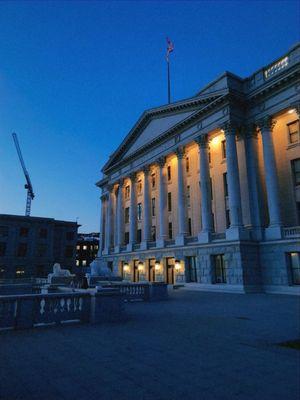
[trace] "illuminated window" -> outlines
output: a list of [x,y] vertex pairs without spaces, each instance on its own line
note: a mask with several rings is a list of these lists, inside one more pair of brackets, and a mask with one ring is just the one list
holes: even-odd
[[97,245],[94,246],[95,250],[98,250],[99,246]]
[[299,158],[291,161],[292,170],[293,174],[294,185],[298,186],[299,184],[300,186],[300,158]]
[[299,124],[299,120],[287,124],[289,139],[289,143],[296,143],[300,141],[300,133]]
[[291,274],[291,278],[292,284],[296,285],[300,285],[300,253],[298,252],[290,252],[292,253],[288,253],[290,268]]
[[167,176],[169,182],[171,179],[171,167],[170,164],[167,168]]
[[287,57],[285,57],[281,59],[273,64],[264,71],[265,78],[267,79],[273,76],[278,73],[283,69],[287,67],[289,63],[289,58]]
[[130,195],[130,187],[128,184],[125,188],[125,199],[129,199]]
[[76,260],[76,266],[79,266],[80,265],[80,261],[78,260]]
[[15,274],[16,278],[20,278],[24,276],[25,272],[25,271],[24,267],[16,267]]
[[80,245],[77,245],[76,248],[78,250],[80,250]]
[[87,245],[83,245],[83,250],[87,250]]
[[82,260],[82,266],[86,266],[87,265],[87,261],[86,260]]
[[222,156],[223,159],[226,159],[226,140],[222,140],[221,142]]

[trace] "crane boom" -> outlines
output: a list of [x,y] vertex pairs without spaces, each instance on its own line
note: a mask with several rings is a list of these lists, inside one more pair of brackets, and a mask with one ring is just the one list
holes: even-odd
[[20,147],[16,133],[12,133],[13,138],[17,152],[23,171],[26,181],[25,187],[27,190],[26,210],[25,214],[26,216],[30,216],[31,206],[31,200],[33,200],[35,196],[33,190],[32,184],[27,170],[25,166],[24,160],[21,151]]

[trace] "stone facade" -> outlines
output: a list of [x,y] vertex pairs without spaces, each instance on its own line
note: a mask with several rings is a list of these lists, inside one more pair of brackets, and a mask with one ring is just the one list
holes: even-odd
[[218,290],[296,292],[300,279],[300,171],[300,143],[299,120],[300,88],[300,47],[298,43],[284,56],[244,79],[227,72],[208,85],[193,97],[182,101],[145,111],[102,169],[103,177],[97,184],[101,190],[101,222],[98,261],[130,280],[161,280],[171,283],[197,284],[198,288]]

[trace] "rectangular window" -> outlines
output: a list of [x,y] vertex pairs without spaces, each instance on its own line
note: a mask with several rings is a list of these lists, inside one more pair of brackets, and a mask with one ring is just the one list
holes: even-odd
[[87,250],[87,245],[83,245],[82,249],[83,247],[83,250]]
[[0,237],[6,237],[8,236],[9,228],[6,226],[0,226]]
[[171,167],[170,164],[167,168],[167,176],[169,182],[171,179]]
[[299,158],[291,161],[293,176],[294,184],[295,186],[300,185],[300,158]]
[[125,224],[129,223],[129,207],[126,207],[124,211],[124,218]]
[[172,222],[169,222],[168,227],[168,233],[169,239],[172,239],[173,237],[173,235]]
[[137,193],[138,195],[142,194],[142,181],[140,178],[137,183]]
[[190,161],[189,157],[186,157],[186,173],[188,174],[190,171]]
[[137,243],[141,243],[142,239],[142,231],[143,230],[139,229],[137,231]]
[[188,218],[188,230],[189,236],[192,236],[192,222],[191,218]]
[[230,222],[231,224],[230,219],[230,210],[226,208],[225,212],[226,216],[225,214],[226,220],[226,228],[228,229],[230,226]]
[[296,285],[300,285],[300,252],[290,252],[292,253],[288,253],[290,268],[291,274],[291,278],[292,284]]
[[80,260],[76,260],[76,266],[79,266],[80,264]]
[[129,242],[129,232],[125,232],[124,237],[124,242],[126,246]]
[[5,256],[6,250],[6,243],[4,242],[0,242],[0,256]]
[[19,243],[17,251],[17,257],[25,257],[27,253],[27,244],[25,243]]
[[171,192],[168,192],[168,211],[171,212],[172,210],[172,196]]
[[152,226],[151,229],[151,239],[152,241],[156,241],[156,226]]
[[18,266],[17,268],[16,266],[15,272],[15,276],[16,278],[20,278],[24,277],[25,273],[25,271],[24,267]]
[[223,159],[226,159],[226,140],[222,140],[221,142],[222,156]]
[[65,249],[65,257],[70,258],[74,257],[73,256],[73,246],[66,246]]
[[289,139],[289,143],[295,143],[299,142],[300,138],[299,120],[295,121],[294,121],[288,124],[287,124]]
[[226,283],[226,278],[225,259],[224,254],[213,255],[214,274],[214,282],[215,284]]
[[22,227],[21,227],[19,232],[19,236],[22,237],[28,237],[29,229],[30,228]]
[[223,174],[223,180],[224,196],[227,197],[228,197],[228,191],[227,176],[227,172],[226,172],[224,173]]
[[152,217],[155,217],[156,213],[156,207],[155,209],[156,203],[156,202],[155,198],[152,198],[151,201],[151,211]]
[[189,282],[197,282],[197,274],[196,261],[196,257],[194,256],[188,256],[190,257],[186,257],[186,270],[185,268],[186,276],[186,281]]
[[188,185],[186,189],[186,199],[187,207],[190,207],[191,205],[191,199],[190,190],[190,186]]
[[139,203],[137,205],[137,218],[140,222],[142,219],[142,205],[143,204]]
[[128,184],[125,188],[125,199],[129,199],[130,195],[130,187]]
[[82,266],[86,266],[87,265],[87,261],[86,260],[82,260]]
[[156,175],[157,174],[153,173],[151,175],[151,184],[153,190],[156,186]]
[[43,239],[47,238],[48,232],[46,228],[41,228],[39,231],[39,238]]
[[37,245],[37,247],[36,251],[37,257],[41,257],[45,256],[47,251],[47,248],[46,244],[41,243]]

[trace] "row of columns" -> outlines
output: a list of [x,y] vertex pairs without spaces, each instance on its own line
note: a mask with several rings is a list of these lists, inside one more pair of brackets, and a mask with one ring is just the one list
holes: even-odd
[[[221,128],[225,134],[228,192],[230,216],[230,227],[227,233],[227,238],[232,239],[243,238],[243,226],[239,172],[236,142],[237,132],[237,126],[227,121]],[[279,201],[278,183],[272,135],[272,131],[275,123],[269,116],[255,123],[262,135],[264,165],[268,204],[270,228],[280,229],[281,223]],[[195,141],[199,146],[202,229],[199,235],[199,242],[208,242],[213,229],[212,205],[209,166],[209,147],[208,134],[200,135]],[[251,223],[254,228],[261,228],[260,207],[257,139],[256,126],[248,127],[244,135],[250,202]],[[184,238],[187,233],[186,205],[184,175],[184,147],[179,147],[176,151],[178,163],[177,185],[178,191],[178,201],[177,205],[178,213],[178,244],[184,244]],[[165,157],[161,157],[156,162],[159,168],[159,180],[158,184],[159,196],[159,208],[158,217],[159,233],[157,243],[161,247],[167,237],[167,206],[165,174]],[[142,241],[146,243],[150,241],[151,233],[150,174],[150,169],[148,165],[143,169],[144,175],[143,208],[143,218]],[[114,244],[116,248],[123,244],[122,228],[123,224],[123,209],[122,190],[123,180],[121,180],[115,193],[116,201],[114,228]],[[131,246],[135,243],[137,230],[136,205],[136,174],[130,174],[130,181],[129,236],[129,245]],[[106,198],[106,207],[102,202],[102,207],[106,214],[105,221],[105,238],[104,242],[105,252],[110,250],[112,231],[112,206],[113,188],[109,186]],[[104,227],[102,219],[102,233]]]

